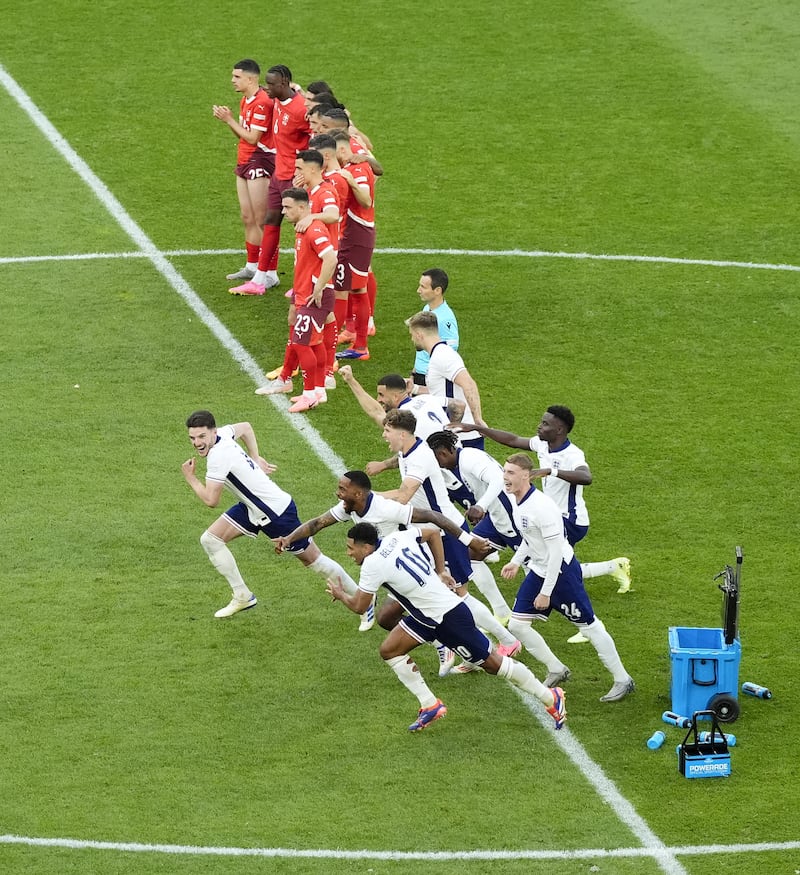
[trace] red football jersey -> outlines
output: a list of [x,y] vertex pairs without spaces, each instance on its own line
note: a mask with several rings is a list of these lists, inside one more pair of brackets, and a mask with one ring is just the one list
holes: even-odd
[[251,98],[242,97],[240,103],[239,122],[245,129],[262,131],[262,135],[255,144],[251,144],[241,138],[238,143],[237,164],[245,164],[257,149],[270,153],[274,153],[272,129],[272,100],[263,89],[259,89]]
[[285,101],[273,100],[272,128],[276,153],[275,177],[282,180],[293,179],[295,172],[295,159],[298,152],[307,148],[308,142],[312,133],[306,117],[305,103],[301,94],[297,93]]
[[359,204],[348,184],[348,199],[346,207],[346,214],[349,220],[355,221],[368,228],[374,228],[374,220],[375,216],[374,207],[375,175],[367,162],[356,162],[348,164],[344,169],[351,173],[357,185],[368,189],[372,202],[371,206],[365,207]]
[[353,137],[350,137],[350,147],[352,152],[356,155],[367,155],[368,151],[363,145],[360,141]]
[[346,208],[350,193],[350,189],[348,183],[337,170],[323,172],[324,178],[328,181],[333,184],[337,192],[339,202],[340,218],[338,232],[340,240],[344,231],[346,220]]
[[314,286],[320,275],[322,255],[328,251],[336,251],[336,247],[332,243],[327,226],[319,220],[314,219],[304,233],[296,233],[294,278],[293,285],[295,306],[299,307],[305,305],[309,300],[314,290]]
[[[331,207],[336,207],[341,219],[342,209],[339,195],[332,181],[324,180],[312,189],[308,190],[310,210],[312,214],[319,215]],[[334,246],[338,246],[339,234],[339,222],[329,223],[323,222]]]

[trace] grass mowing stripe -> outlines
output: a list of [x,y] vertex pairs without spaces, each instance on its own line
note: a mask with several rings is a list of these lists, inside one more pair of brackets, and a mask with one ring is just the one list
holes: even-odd
[[[375,248],[375,255],[443,255],[490,258],[499,257],[522,258],[558,258],[565,259],[633,262],[766,270],[792,272],[800,272],[800,265],[760,262],[747,262],[707,259],[693,259],[673,257],[624,254],[575,253],[561,251],[529,250],[498,250],[411,248]],[[135,258],[151,258],[150,251],[133,252],[93,253],[45,256],[26,256],[0,257],[0,264],[24,263],[47,261]],[[244,250],[232,249],[187,250],[162,251],[157,253],[164,257],[178,257],[232,255],[242,255]],[[282,249],[283,254],[294,250]]]

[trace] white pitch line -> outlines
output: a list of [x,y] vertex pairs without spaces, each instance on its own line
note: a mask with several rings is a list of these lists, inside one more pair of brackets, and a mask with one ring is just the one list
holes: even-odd
[[[381,255],[417,255],[495,258],[545,258],[631,262],[764,270],[790,272],[800,272],[800,265],[760,262],[746,262],[729,260],[697,259],[675,257],[622,254],[600,254],[594,253],[536,250],[517,250],[438,249],[428,248],[376,248],[375,253]],[[0,257],[0,264],[31,263],[47,261],[59,261],[105,259],[150,258],[150,253],[146,251],[98,253],[33,256],[12,256]],[[180,257],[234,255],[243,255],[242,249],[212,249],[204,250],[183,249],[160,251],[165,258]],[[288,253],[292,250],[281,250]]]
[[[205,304],[110,191],[33,102],[27,94],[0,64],[0,81],[35,125],[89,188],[139,249],[133,257],[146,257],[244,370],[258,385],[264,378],[263,373],[252,357]],[[683,875],[685,870],[588,755],[578,741],[569,732],[559,743],[570,758],[614,810],[617,815],[645,845],[643,849],[633,849],[638,854],[653,857],[667,875]],[[304,417],[294,417],[287,413],[285,399],[274,399],[275,405],[291,426],[300,432],[317,455],[336,476],[346,470],[342,461]],[[115,847],[130,850],[140,847],[158,848],[168,846],[117,846],[110,843],[86,843],[86,847]],[[29,844],[46,844],[55,840],[5,837],[9,841],[16,838]],[[534,714],[543,723],[540,709],[532,708]],[[263,855],[274,855],[274,850],[264,849]],[[332,855],[340,852],[313,852]],[[558,740],[558,734],[553,732],[554,739]]]
[[[647,848],[587,849],[566,850],[474,851],[409,852],[393,851],[270,848],[254,848],[215,846],[201,846],[84,840],[67,838],[41,838],[12,835],[0,835],[0,844],[19,845],[35,847],[56,847],[77,850],[102,850],[180,855],[245,857],[404,861],[502,861],[526,860],[537,861],[584,860],[624,858],[652,858],[661,853]],[[715,854],[779,852],[800,849],[800,841],[766,843],[696,846],[676,846],[663,848],[668,854],[683,856],[704,856]]]
[[646,822],[597,763],[590,757],[588,753],[567,727],[557,732],[553,727],[551,718],[546,713],[541,703],[532,696],[513,685],[513,690],[526,705],[528,709],[550,735],[552,740],[564,753],[573,764],[586,778],[603,801],[607,803],[622,822],[642,844],[644,849],[659,865],[663,871],[669,875],[687,875],[686,871],[675,856],[650,828]]

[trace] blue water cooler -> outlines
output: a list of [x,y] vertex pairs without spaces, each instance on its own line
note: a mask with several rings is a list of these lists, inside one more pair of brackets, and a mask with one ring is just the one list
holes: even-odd
[[[670,627],[668,634],[671,664],[671,689],[672,711],[691,718],[695,712],[714,712],[719,722],[728,723],[736,721],[740,711],[738,699],[741,646],[738,634],[739,583],[743,556],[741,547],[736,547],[736,567],[727,566],[717,577],[725,577],[719,587],[723,594],[723,628]],[[700,715],[698,719],[711,719]]]

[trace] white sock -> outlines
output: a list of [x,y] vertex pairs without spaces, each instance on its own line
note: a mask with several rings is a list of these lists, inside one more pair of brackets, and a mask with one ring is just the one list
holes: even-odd
[[501,644],[510,645],[514,644],[516,640],[512,634],[497,620],[487,606],[470,594],[467,594],[464,598],[465,602],[473,615],[476,624],[480,629],[484,630],[496,638]]
[[214,567],[225,577],[232,589],[234,598],[243,601],[247,601],[254,595],[244,581],[240,573],[234,557],[224,541],[206,530],[200,538],[200,542]]
[[262,285],[266,285],[267,273],[266,271],[258,270],[257,268],[255,275],[251,281],[258,284]]
[[433,706],[438,698],[431,692],[414,661],[407,654],[385,660],[386,664],[393,670],[403,685],[419,700],[420,708],[425,708]]
[[623,665],[616,648],[614,641],[598,617],[591,624],[578,627],[585,637],[593,644],[603,665],[610,671],[615,682],[626,682],[629,676]]
[[548,707],[552,707],[554,699],[552,691],[539,681],[525,665],[508,657],[503,657],[501,666],[497,675],[507,680],[516,686],[533,695]]
[[356,583],[346,572],[339,563],[333,560],[324,553],[320,553],[319,557],[307,567],[321,576],[326,579],[330,577],[338,578],[346,592],[351,595],[355,593],[357,589]]
[[489,603],[494,613],[505,618],[510,615],[511,611],[500,590],[491,571],[485,562],[471,562],[472,574],[471,579],[481,593]]
[[249,260],[246,264],[246,269],[250,271],[256,272],[258,268],[258,263],[256,262],[249,262]]
[[617,566],[615,559],[603,562],[585,563],[581,563],[581,568],[584,579],[597,577],[611,574],[615,571]]
[[280,281],[276,270],[270,270],[265,272],[266,278],[272,281]]
[[525,648],[538,660],[544,664],[549,672],[559,672],[567,668],[555,655],[549,647],[543,637],[531,627],[531,621],[522,621],[513,617],[509,622],[508,631],[517,639],[521,641]]

